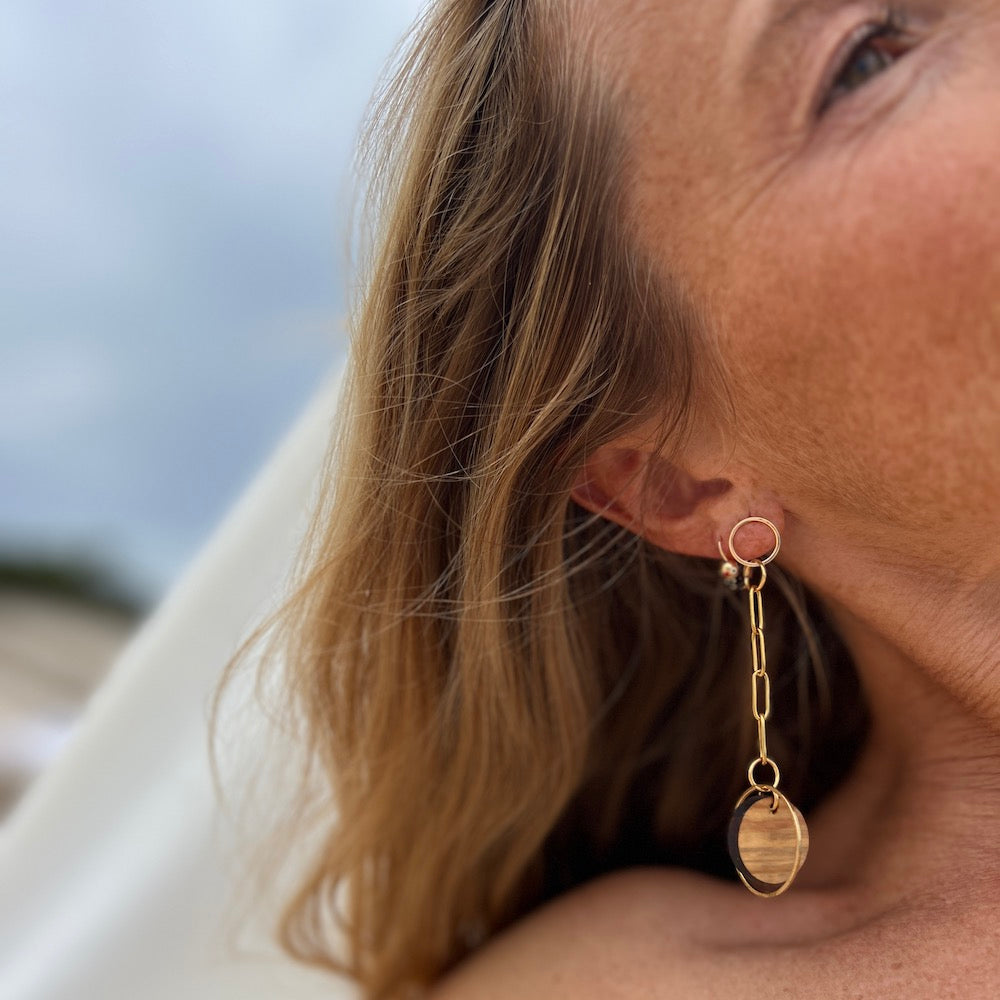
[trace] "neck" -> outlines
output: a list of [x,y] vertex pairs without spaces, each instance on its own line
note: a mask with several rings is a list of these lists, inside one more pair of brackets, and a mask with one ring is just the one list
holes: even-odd
[[998,576],[935,575],[927,569],[889,567],[869,555],[832,547],[825,557],[814,551],[803,565],[823,567],[815,586],[851,652],[873,717],[871,736],[850,776],[809,817],[810,852],[796,886],[855,903],[858,912],[921,911],[933,918],[947,902],[949,909],[988,906],[999,913],[1000,855],[995,846],[1000,840],[1000,638],[998,634]]

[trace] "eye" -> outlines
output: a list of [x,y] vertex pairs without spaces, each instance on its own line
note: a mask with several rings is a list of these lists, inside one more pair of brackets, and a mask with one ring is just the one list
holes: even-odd
[[843,48],[847,53],[844,58],[836,60],[836,70],[817,113],[822,114],[833,104],[865,84],[872,78],[891,66],[906,50],[907,27],[903,14],[896,9],[889,9],[880,21],[867,23],[853,33]]

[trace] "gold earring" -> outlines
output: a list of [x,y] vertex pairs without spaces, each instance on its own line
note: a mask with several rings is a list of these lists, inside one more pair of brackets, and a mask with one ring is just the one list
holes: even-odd
[[[728,545],[731,557],[743,567],[742,573],[724,553],[720,538],[717,543],[723,560],[720,572],[723,581],[733,589],[747,590],[749,600],[753,672],[751,676],[751,706],[757,724],[759,754],[748,766],[749,787],[738,799],[728,827],[728,849],[741,881],[755,895],[769,897],[779,895],[789,888],[804,862],[809,846],[808,830],[802,814],[777,788],[780,778],[778,766],[767,754],[765,722],[770,712],[770,683],[766,668],[763,607],[761,593],[767,578],[766,565],[774,559],[780,548],[780,535],[775,525],[765,518],[753,516],[742,519],[730,531]],[[763,559],[745,560],[733,549],[736,531],[748,523],[763,523],[772,530],[775,540],[774,549]],[[773,781],[769,784],[756,781],[756,767],[767,765],[773,770]],[[753,568],[759,569],[759,581],[751,582]]]

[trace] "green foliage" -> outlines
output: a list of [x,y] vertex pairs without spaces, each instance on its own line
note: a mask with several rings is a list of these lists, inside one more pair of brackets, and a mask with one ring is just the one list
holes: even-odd
[[148,609],[147,602],[126,588],[111,569],[88,555],[69,555],[62,557],[0,553],[0,591],[26,591],[74,600],[87,605],[117,612],[128,618],[137,618],[145,614]]

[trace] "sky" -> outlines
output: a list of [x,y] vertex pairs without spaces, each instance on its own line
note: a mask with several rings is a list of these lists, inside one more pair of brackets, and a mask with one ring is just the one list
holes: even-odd
[[351,202],[358,190],[350,171],[360,122],[385,60],[422,4],[408,0],[60,0],[9,0],[0,7],[0,423],[0,554],[85,557],[106,565],[138,598],[155,602],[190,561],[346,350],[341,324],[350,285],[347,230]]

